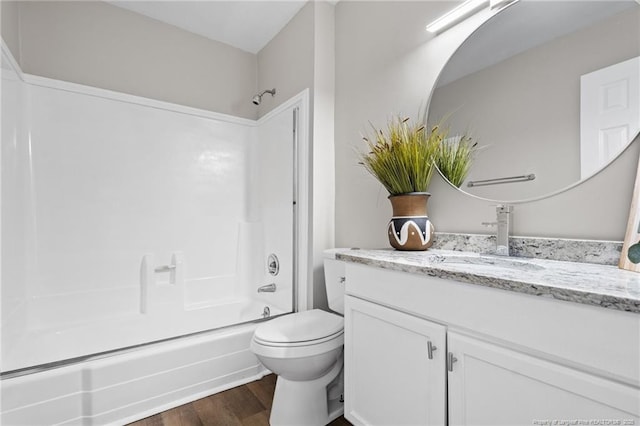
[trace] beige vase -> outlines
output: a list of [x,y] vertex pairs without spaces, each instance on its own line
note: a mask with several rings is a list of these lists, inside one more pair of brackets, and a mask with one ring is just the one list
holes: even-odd
[[417,192],[388,197],[392,205],[393,212],[393,216],[388,225],[388,234],[390,245],[398,250],[411,251],[422,251],[426,250],[433,244],[434,234],[434,228],[427,214],[427,204],[430,194],[425,192]]

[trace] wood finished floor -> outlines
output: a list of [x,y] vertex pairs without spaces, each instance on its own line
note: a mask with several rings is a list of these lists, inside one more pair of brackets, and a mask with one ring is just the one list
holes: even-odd
[[[276,376],[271,374],[257,381],[252,382],[169,410],[130,424],[128,426],[267,426],[270,413],[276,380]],[[352,426],[342,416],[331,422],[329,426]]]

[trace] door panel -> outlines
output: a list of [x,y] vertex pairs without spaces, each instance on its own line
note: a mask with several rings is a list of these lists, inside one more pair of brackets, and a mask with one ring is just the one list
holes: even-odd
[[581,179],[586,178],[605,165],[624,149],[640,130],[640,56],[581,76]]
[[638,424],[640,412],[640,395],[638,389],[608,380],[453,332],[448,332],[448,349],[457,359],[448,377],[449,409],[450,425],[530,425],[549,420],[615,421],[620,423],[583,423],[588,424]]
[[[347,296],[345,300],[346,313],[345,318],[345,417],[355,425],[441,425],[445,423],[446,406],[445,369],[445,327],[419,318],[352,297]],[[429,358],[429,341],[432,349],[432,359]]]

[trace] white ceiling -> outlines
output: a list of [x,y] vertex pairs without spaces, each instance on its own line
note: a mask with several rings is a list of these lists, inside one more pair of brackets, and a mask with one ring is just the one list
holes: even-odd
[[191,32],[241,49],[253,53],[257,53],[286,25],[305,4],[308,0],[286,0],[282,1],[270,0],[207,0],[209,1],[175,0],[169,1],[163,0],[127,1],[113,0],[109,3],[172,25]]

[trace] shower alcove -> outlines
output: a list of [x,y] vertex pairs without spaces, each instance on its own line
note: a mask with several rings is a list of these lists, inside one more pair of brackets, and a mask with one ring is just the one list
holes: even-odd
[[[265,372],[248,348],[252,332],[267,306],[272,316],[291,312],[306,300],[306,287],[295,285],[307,272],[304,261],[298,262],[296,246],[306,247],[307,193],[308,91],[304,91],[256,121],[22,73],[21,69],[3,44],[2,69],[2,271],[2,422],[6,424],[88,424],[121,423],[259,377]],[[275,252],[281,262],[278,276],[268,275],[267,256]],[[257,293],[257,287],[275,282],[275,293]]]

